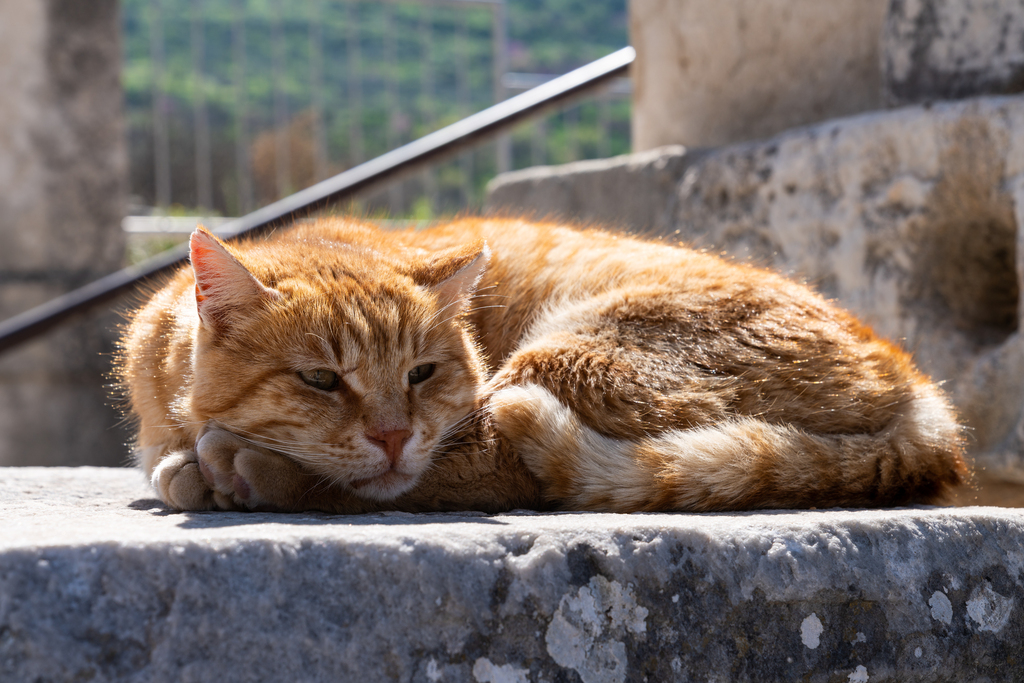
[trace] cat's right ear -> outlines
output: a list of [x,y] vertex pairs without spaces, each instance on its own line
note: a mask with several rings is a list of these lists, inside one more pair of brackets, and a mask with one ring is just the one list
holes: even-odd
[[414,277],[419,283],[426,286],[437,295],[442,305],[454,313],[466,307],[474,294],[490,260],[490,249],[483,241],[476,243],[453,248],[435,254]]
[[229,252],[222,242],[200,225],[190,236],[190,259],[195,279],[195,294],[198,311],[202,324],[216,331],[223,331],[230,323],[230,318],[235,312],[249,309],[254,305],[275,300],[280,297],[280,293],[263,285]]

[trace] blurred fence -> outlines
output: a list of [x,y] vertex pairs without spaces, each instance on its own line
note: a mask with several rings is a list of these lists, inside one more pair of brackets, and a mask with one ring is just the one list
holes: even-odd
[[[124,79],[131,165],[131,190],[136,203],[166,212],[242,214],[408,142],[551,77],[534,73],[509,73],[508,9],[504,0],[441,0],[401,1],[311,0],[301,4],[278,0],[122,0]],[[629,104],[620,85],[433,168],[369,199],[364,207],[398,216],[425,218],[477,205],[487,181],[501,170],[623,153],[629,149]]]

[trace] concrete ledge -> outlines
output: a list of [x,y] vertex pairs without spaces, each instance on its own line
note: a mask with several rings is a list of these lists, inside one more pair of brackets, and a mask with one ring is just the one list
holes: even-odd
[[492,214],[527,215],[622,227],[638,234],[665,234],[673,223],[674,204],[669,200],[675,196],[677,185],[684,172],[701,154],[677,145],[672,145],[640,153],[604,159],[582,161],[556,166],[539,166],[502,174],[488,184],[485,210]]
[[514,514],[393,514],[347,517],[312,514],[171,513],[156,502],[133,470],[81,468],[0,468],[0,681],[389,680],[414,681],[581,681],[758,680],[859,681],[1018,680],[1024,660],[1024,512],[997,508],[785,512],[706,515]]

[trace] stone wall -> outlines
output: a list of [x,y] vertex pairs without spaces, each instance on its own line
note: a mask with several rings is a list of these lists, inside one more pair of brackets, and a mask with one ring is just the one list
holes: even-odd
[[882,35],[884,98],[892,105],[940,99],[953,99],[985,94],[1006,94],[1024,91],[1024,4],[1010,0],[891,0]]
[[631,0],[630,5],[630,39],[638,54],[632,73],[634,88],[632,120],[633,150],[642,151],[669,144],[704,147],[766,137],[795,126],[877,108],[882,104],[879,39],[886,14],[886,0],[676,0]]
[[[126,161],[121,114],[119,23],[116,0],[49,0],[34,2],[0,0],[0,132],[0,230],[4,243],[0,253],[0,318],[9,317],[121,267],[124,245],[119,223],[124,213]],[[125,434],[114,426],[118,420],[104,386],[117,316],[92,316],[0,357],[0,464],[122,464]]]

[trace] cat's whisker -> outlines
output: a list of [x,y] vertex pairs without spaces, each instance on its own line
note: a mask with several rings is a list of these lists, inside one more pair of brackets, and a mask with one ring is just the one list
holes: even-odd
[[433,324],[427,331],[431,331],[451,320],[466,314],[481,310],[493,308],[507,308],[507,306],[501,305],[489,305],[487,306],[474,307],[464,311],[461,310],[455,314]]
[[457,421],[444,430],[440,438],[442,439],[450,438],[455,434],[461,432],[468,425],[486,413],[484,409],[479,409]]
[[479,299],[488,298],[497,298],[510,300],[512,297],[508,295],[494,293],[486,294],[477,293],[473,295],[470,299],[471,301],[475,301]]
[[323,455],[326,449],[336,446],[336,444],[306,442],[278,439],[264,435],[255,433],[224,423],[220,423],[225,429],[245,441],[261,447],[298,457],[306,458],[318,455]]
[[324,455],[320,451],[301,451],[291,448],[282,447],[264,443],[251,439],[242,439],[246,442],[259,447],[267,449],[279,454],[288,456],[300,462],[311,462],[318,457]]
[[438,445],[444,444],[445,445],[468,444],[477,443],[494,440],[496,437],[464,432],[461,430],[447,430],[438,440]]
[[161,424],[153,425],[153,427],[163,429],[178,429],[185,426],[192,425],[200,425],[205,424],[205,422],[195,421],[184,421],[180,422],[176,422],[171,424]]
[[439,444],[433,449],[429,453],[432,460],[450,460],[465,457],[464,453],[451,451],[454,447],[470,445],[482,447],[481,450],[486,452],[491,445],[497,442],[497,439],[487,439],[489,440],[465,442],[453,442],[445,444]]
[[[432,323],[440,316],[453,307],[457,307],[461,308],[464,300],[455,299],[439,309],[429,318],[425,322],[426,326]],[[433,327],[429,328],[433,330]]]
[[296,452],[302,449],[314,449],[317,451],[322,451],[322,447],[318,444],[284,441],[250,433],[243,434],[233,433],[241,439],[245,441],[256,445],[283,452],[286,447]]
[[322,474],[317,475],[317,480],[302,496],[302,498],[316,494],[326,490],[337,483],[332,481],[330,477]]
[[297,441],[293,440],[279,439],[247,430],[237,425],[218,421],[216,424],[228,431],[240,436],[244,434],[251,437],[272,441],[278,443],[305,446],[317,446],[328,445],[318,443]]
[[311,336],[319,340],[322,343],[321,350],[325,357],[332,358],[336,358],[336,354],[333,347],[327,339],[320,335],[313,332],[307,332],[305,336]]
[[488,412],[486,404],[472,410],[447,429],[449,430],[456,426],[460,426],[466,422],[484,415]]

